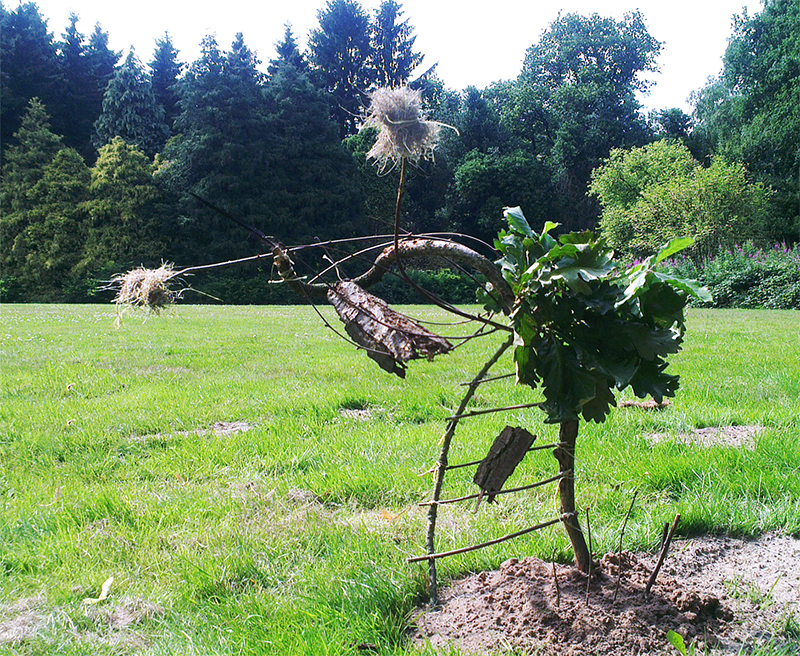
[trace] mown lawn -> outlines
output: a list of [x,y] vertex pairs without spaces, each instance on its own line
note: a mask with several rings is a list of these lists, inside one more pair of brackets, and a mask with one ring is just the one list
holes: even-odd
[[[261,654],[296,655],[357,654],[373,644],[381,654],[408,654],[403,636],[411,612],[425,598],[425,567],[404,562],[423,551],[425,518],[417,504],[431,492],[427,471],[438,455],[438,440],[464,389],[458,385],[471,379],[500,338],[477,340],[434,362],[412,362],[405,382],[386,373],[327,329],[310,308],[183,306],[158,317],[128,316],[117,329],[115,309],[102,306],[0,305],[0,654]],[[595,551],[615,550],[621,523],[635,490],[640,491],[625,534],[626,548],[655,548],[663,522],[681,512],[681,533],[755,534],[774,529],[800,535],[800,312],[692,310],[684,351],[672,360],[672,370],[682,376],[682,388],[667,410],[616,409],[604,425],[583,425],[579,439],[578,504],[591,510]],[[549,487],[505,497],[473,514],[473,504],[447,508],[440,516],[439,548],[449,549],[512,532],[555,516],[554,489]],[[442,562],[443,576],[496,566],[511,556],[571,557],[563,528],[557,527]],[[480,459],[504,424],[522,424],[548,442],[557,434],[533,409],[462,422],[451,452],[451,462]],[[762,426],[753,448],[702,447],[671,439],[652,445],[647,435],[726,425]],[[536,401],[536,394],[505,381],[481,386],[474,405],[484,407]],[[513,476],[521,484],[556,472],[556,462],[547,450],[529,455]],[[473,491],[465,469],[447,479],[447,495]],[[86,604],[111,576],[114,580],[107,600]],[[415,307],[417,314],[443,321],[439,311]],[[246,430],[215,433],[215,422]],[[508,355],[495,373],[510,371]]]

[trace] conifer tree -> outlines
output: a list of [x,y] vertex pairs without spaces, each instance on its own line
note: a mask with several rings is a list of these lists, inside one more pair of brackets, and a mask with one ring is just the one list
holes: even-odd
[[375,82],[379,87],[397,88],[405,84],[414,70],[422,61],[423,55],[413,50],[416,37],[412,35],[413,28],[407,20],[399,20],[403,14],[401,5],[393,0],[384,0],[375,12],[371,27],[371,44],[372,50],[370,58],[371,66],[374,70]]
[[276,44],[276,57],[271,60],[268,69],[269,76],[275,75],[282,64],[289,64],[303,72],[309,72],[308,63],[299,49],[292,30],[291,26],[288,22],[285,27],[283,40]]
[[357,0],[328,0],[326,7],[318,12],[319,28],[311,32],[309,39],[309,50],[314,82],[329,95],[332,116],[338,125],[340,138],[355,134],[369,92],[374,82],[374,73],[370,67],[371,48],[369,18]]
[[164,109],[165,120],[172,133],[175,119],[181,111],[178,104],[179,96],[177,87],[184,65],[178,58],[178,52],[173,43],[170,35],[168,32],[156,41],[156,48],[153,55],[153,59],[149,62],[153,92],[157,101]]
[[47,23],[34,2],[26,2],[9,12],[0,4],[0,103],[0,145],[4,150],[12,141],[12,136],[20,129],[22,119],[32,98],[37,97],[51,112],[61,94],[59,62],[53,34],[48,31]]
[[120,137],[127,143],[135,146],[152,158],[165,145],[169,132],[165,121],[163,107],[157,103],[152,87],[151,81],[132,49],[124,62],[107,86],[103,101],[103,110],[95,125],[96,133],[94,143],[98,148],[111,142],[114,137]]
[[64,136],[66,145],[73,147],[88,161],[94,161],[96,153],[92,140],[95,122],[101,113],[103,97],[106,87],[113,75],[120,53],[108,49],[108,36],[97,24],[87,44],[86,38],[77,28],[78,16],[72,13],[60,47],[60,58],[65,89],[59,107],[53,108],[54,122],[57,131]]

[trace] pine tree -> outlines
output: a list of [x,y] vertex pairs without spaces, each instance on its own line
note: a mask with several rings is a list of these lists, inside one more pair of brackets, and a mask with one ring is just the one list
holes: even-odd
[[77,30],[77,23],[80,17],[72,13],[60,47],[60,59],[65,88],[62,99],[58,107],[53,109],[54,123],[58,132],[64,135],[65,143],[79,151],[87,161],[94,161],[96,153],[92,140],[94,133],[94,124],[102,111],[103,96],[107,85],[114,73],[114,67],[121,54],[108,49],[108,36],[97,24],[87,44],[84,35]]
[[384,0],[375,12],[371,27],[371,40],[372,52],[370,56],[370,64],[374,71],[375,83],[380,87],[400,87],[406,83],[414,70],[422,61],[423,55],[413,50],[416,37],[412,35],[413,28],[408,20],[400,21],[403,12],[400,4],[392,0]]
[[221,52],[214,37],[208,35],[202,42],[200,58],[192,63],[179,85],[182,111],[176,120],[177,135],[167,145],[162,154],[159,176],[181,199],[181,211],[192,218],[185,225],[186,233],[179,240],[185,250],[179,254],[182,258],[207,261],[242,255],[247,235],[241,232],[227,219],[197,203],[190,195],[195,193],[240,218],[260,225],[268,202],[262,202],[261,191],[272,173],[268,168],[265,157],[271,135],[266,125],[265,104],[262,95],[262,75],[257,68],[257,60],[238,34],[228,53]]
[[179,98],[177,87],[184,65],[178,58],[178,51],[174,46],[169,33],[165,33],[161,38],[156,41],[156,48],[153,55],[153,59],[149,62],[153,92],[157,102],[163,107],[166,122],[172,134],[175,119],[181,111],[178,104]]
[[310,62],[312,67],[314,82],[330,96],[331,115],[339,126],[340,138],[355,134],[368,92],[374,84],[374,74],[369,65],[371,53],[369,18],[357,0],[328,0],[326,8],[318,12],[319,28],[311,32],[309,39]]
[[[22,125],[14,136],[15,145],[7,147],[0,198],[0,207],[3,215],[26,210],[32,206],[31,191],[44,175],[44,169],[63,146],[61,138],[50,130],[50,119],[44,106],[38,99],[34,98],[29,102],[27,111],[22,119]],[[4,235],[3,242],[8,243],[9,235]]]
[[289,62],[280,65],[266,86],[265,95],[268,111],[267,128],[273,137],[268,144],[267,165],[271,173],[265,180],[264,198],[270,200],[265,205],[265,224],[271,233],[293,242],[306,242],[316,238],[344,237],[364,233],[366,228],[361,218],[361,194],[357,185],[355,163],[340,141],[336,124],[329,118],[327,98],[310,82],[308,75]]
[[118,70],[106,89],[103,102],[103,110],[95,125],[96,134],[94,143],[98,148],[111,142],[114,137],[120,137],[127,143],[136,146],[149,157],[153,157],[165,144],[169,134],[165,120],[163,107],[157,104],[150,79],[132,49],[125,62]]
[[53,36],[48,30],[46,23],[33,1],[18,5],[15,11],[9,12],[0,4],[0,97],[0,145],[5,149],[12,141],[12,137],[19,129],[30,100],[35,97],[52,110],[61,94],[60,71],[56,47]]
[[75,150],[63,147],[61,139],[49,130],[49,118],[42,104],[34,98],[30,104],[19,131],[15,135],[16,145],[8,147],[0,191],[0,268],[6,300],[29,301],[76,300],[66,296],[66,290],[75,280],[71,270],[80,257],[86,224],[83,206],[88,194],[89,172],[82,158]]
[[139,265],[157,265],[168,249],[170,231],[173,227],[163,216],[161,195],[154,182],[154,166],[145,154],[116,136],[107,144],[100,147],[97,161],[92,169],[89,187],[90,199],[84,204],[92,225],[78,267],[85,277],[100,277]]
[[275,75],[282,64],[289,64],[304,72],[308,71],[308,63],[300,51],[298,47],[292,31],[291,25],[287,23],[285,26],[284,36],[283,40],[276,45],[276,57],[270,61],[268,72],[270,76]]

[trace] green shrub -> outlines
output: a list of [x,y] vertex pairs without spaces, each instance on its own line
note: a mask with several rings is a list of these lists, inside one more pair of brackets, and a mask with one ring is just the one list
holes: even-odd
[[735,246],[729,249],[721,248],[712,256],[696,261],[686,257],[669,260],[665,263],[671,272],[685,277],[698,279],[710,290],[714,298],[713,304],[703,304],[710,307],[731,308],[800,309],[800,244],[789,247],[785,244],[778,244],[770,249],[761,249],[750,242],[742,246]]

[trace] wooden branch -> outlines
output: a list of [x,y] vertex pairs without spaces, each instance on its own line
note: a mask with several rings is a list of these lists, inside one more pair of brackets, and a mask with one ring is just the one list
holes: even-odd
[[575,448],[578,431],[578,420],[569,420],[560,423],[559,437],[560,445],[554,452],[554,456],[558,460],[560,472],[564,474],[559,483],[559,490],[560,508],[562,515],[567,517],[564,524],[573,547],[576,567],[582,573],[588,575],[590,571],[590,565],[591,556],[579,523],[575,504],[574,477]]
[[668,550],[673,536],[680,519],[680,514],[676,514],[670,529],[663,543],[656,566],[648,580],[645,590],[645,597],[648,596],[655,581],[666,556]]
[[[485,276],[487,280],[498,293],[505,309],[510,311],[514,302],[514,294],[498,268],[487,258],[473,250],[459,243],[440,239],[422,238],[399,240],[396,254],[394,245],[387,246],[376,259],[368,271],[351,281],[366,289],[377,284],[396,262],[398,256],[404,259],[420,259],[434,257],[446,258],[463,265],[469,266]],[[323,283],[305,283],[296,276],[288,250],[276,243],[272,252],[276,266],[282,278],[294,289],[303,295],[315,299],[324,299],[330,286]]]
[[397,256],[404,259],[442,257],[471,267],[486,277],[487,280],[498,293],[506,310],[510,311],[514,303],[514,294],[494,263],[474,250],[455,242],[444,240],[425,238],[399,240],[396,255],[394,246],[389,246],[378,256],[372,268],[353,281],[363,287],[369,287],[378,282],[396,261]]
[[474,545],[445,552],[433,553],[421,556],[407,558],[406,563],[418,562],[427,560],[432,561],[436,559],[468,552],[510,540],[534,531],[539,530],[558,523],[562,521],[566,521],[567,517],[563,515],[557,518],[520,531]]
[[[535,483],[522,486],[493,492],[493,495],[507,494],[526,490],[536,488],[561,479],[565,476],[565,473],[560,473],[554,476]],[[443,505],[478,498],[486,493],[482,491],[483,492],[470,494],[460,497],[441,500],[433,500],[416,504],[421,507],[428,506]]]

